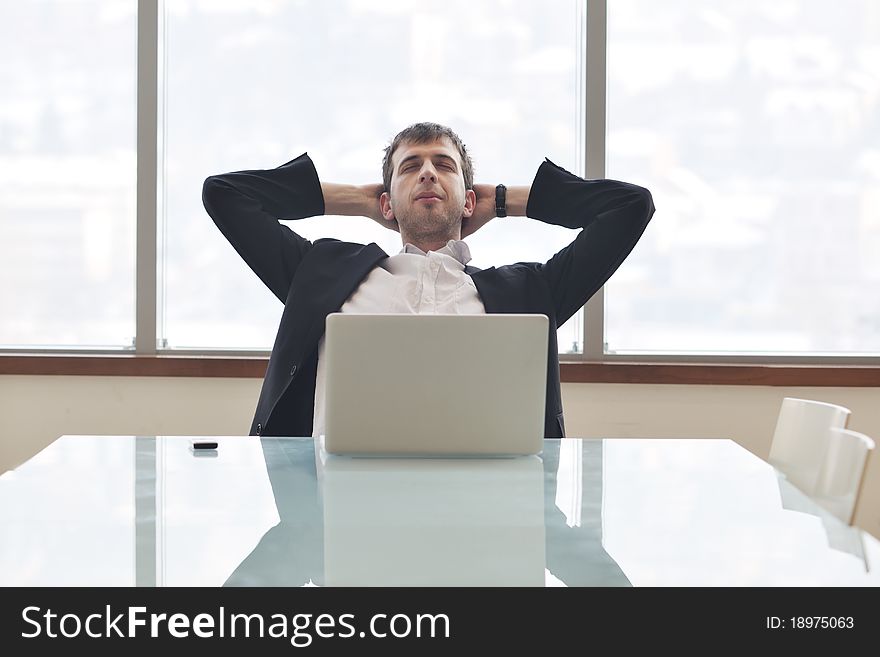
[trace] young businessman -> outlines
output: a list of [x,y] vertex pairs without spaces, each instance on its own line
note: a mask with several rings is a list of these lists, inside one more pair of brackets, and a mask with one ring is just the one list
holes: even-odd
[[[541,313],[549,317],[548,364],[544,431],[547,438],[564,437],[556,331],[606,282],[634,247],[655,211],[651,195],[645,188],[612,180],[583,180],[547,160],[541,164],[531,186],[509,187],[473,183],[473,166],[464,144],[450,128],[432,123],[417,123],[398,133],[386,150],[383,166],[383,183],[359,186],[322,183],[307,153],[275,169],[241,171],[208,177],[203,185],[203,205],[225,237],[270,290],[285,304],[251,429],[251,435],[307,436],[323,434],[323,338],[325,317],[332,312],[379,313]],[[496,217],[509,222],[524,217],[581,231],[574,240],[545,263],[519,263],[481,270],[467,265],[471,255],[463,239]],[[294,220],[323,214],[364,216],[401,233],[402,251],[390,257],[375,244],[364,245],[329,239],[308,241],[277,220]],[[425,375],[418,367],[413,376]]]

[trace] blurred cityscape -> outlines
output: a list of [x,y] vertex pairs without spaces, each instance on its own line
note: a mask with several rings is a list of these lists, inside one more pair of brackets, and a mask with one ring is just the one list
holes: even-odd
[[[880,353],[880,6],[869,0],[845,0],[830,7],[813,0],[758,2],[612,0],[608,9],[607,175],[651,188],[658,211],[642,240],[606,288],[606,341],[611,351]],[[233,170],[274,168],[307,150],[325,182],[378,183],[383,148],[397,131],[416,120],[444,122],[459,132],[474,157],[477,182],[529,184],[544,157],[581,174],[579,87],[582,13],[577,0],[530,3],[512,0],[455,1],[427,7],[404,0],[164,1],[161,205],[161,334],[171,348],[270,349],[282,306],[231,249],[201,206],[201,185],[206,176]],[[134,335],[136,60],[136,0],[42,1],[0,4],[0,306],[0,345],[130,346]],[[469,240],[476,266],[546,260],[576,233],[525,219],[494,221]],[[321,217],[289,224],[302,235],[379,243],[389,254],[400,250],[399,237],[365,219]],[[580,314],[560,332],[560,351],[580,350]]]
[[652,191],[658,211],[642,242],[605,288],[607,349],[618,352],[880,352],[880,4],[871,0],[847,0],[829,5],[813,0],[713,2],[613,0],[608,11],[607,175],[645,183]]
[[136,17],[135,1],[118,2],[0,2],[0,281],[0,346],[130,346],[134,335],[134,284],[136,177]]

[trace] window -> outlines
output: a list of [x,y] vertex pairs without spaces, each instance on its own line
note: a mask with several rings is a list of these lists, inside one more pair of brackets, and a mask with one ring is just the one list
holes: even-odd
[[132,0],[85,0],[78,2],[47,0],[36,2],[6,2],[0,5],[0,175],[0,326],[0,345],[15,348],[48,346],[121,348],[132,346],[135,332],[135,285],[134,264],[136,160],[136,2]]
[[848,0],[830,5],[813,2],[651,2],[644,0],[616,0],[608,5],[607,176],[641,183],[652,190],[659,211],[635,252],[605,287],[606,348],[610,353],[808,353],[852,355],[880,352],[880,121],[880,12],[873,0]]
[[[477,182],[530,184],[545,155],[575,173],[579,167],[579,3],[575,0],[556,0],[546,3],[458,0],[426,6],[400,1],[214,3],[165,0],[165,194],[163,288],[164,343],[170,348],[271,349],[282,307],[223,238],[201,206],[201,185],[206,176],[234,170],[273,168],[308,150],[323,181],[360,184],[380,181],[383,149],[396,132],[414,122],[428,120],[450,125],[462,137],[474,159]],[[573,239],[577,232],[520,218],[494,221],[469,240],[475,266],[484,267],[520,261],[546,260]],[[390,255],[401,250],[400,237],[365,218],[319,217],[288,224],[307,239],[330,237],[365,243],[375,241]],[[560,351],[580,350],[580,313],[560,330]]]
[[[39,0],[0,7],[0,82],[4,90],[0,118],[0,350],[133,350],[152,354],[153,344],[172,353],[269,350],[283,308],[233,251],[202,208],[200,190],[206,176],[238,169],[275,167],[308,150],[324,181],[360,183],[379,180],[382,149],[399,129],[421,119],[449,124],[462,136],[474,157],[477,182],[528,184],[545,155],[575,173],[632,181],[652,190],[659,211],[636,248],[589,307],[585,332],[583,310],[559,330],[559,352],[591,359],[772,360],[877,361],[880,354],[880,258],[880,11],[872,0],[843,0],[832,8],[815,0],[743,3],[628,0],[492,0],[421,5],[404,0],[257,0],[250,2],[187,0]],[[576,233],[525,219],[495,220],[469,240],[476,267],[547,259]],[[400,250],[399,237],[362,218],[321,217],[295,222],[295,230],[309,238],[332,237],[378,244],[391,254]],[[142,193],[157,181],[158,217],[142,202],[136,218],[137,166],[151,161],[135,142],[158,143],[158,171],[141,173]],[[151,236],[155,220],[158,258],[141,242],[135,290],[136,226]],[[159,52],[159,85],[152,84],[154,53]],[[137,38],[146,49],[138,79]],[[152,34],[158,6],[159,39]],[[158,108],[148,97],[158,89]]]

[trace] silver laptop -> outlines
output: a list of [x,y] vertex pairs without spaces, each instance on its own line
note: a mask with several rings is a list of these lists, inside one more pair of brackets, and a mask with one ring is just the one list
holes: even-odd
[[335,454],[382,456],[514,456],[540,453],[543,443],[548,334],[548,319],[545,315],[509,314],[467,315],[369,315],[333,313],[327,317],[325,340],[325,450]]

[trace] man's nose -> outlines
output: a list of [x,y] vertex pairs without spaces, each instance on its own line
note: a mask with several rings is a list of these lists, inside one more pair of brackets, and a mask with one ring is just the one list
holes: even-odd
[[429,181],[432,182],[437,182],[437,176],[436,171],[430,163],[426,163],[422,168],[420,172],[419,182],[422,183]]

